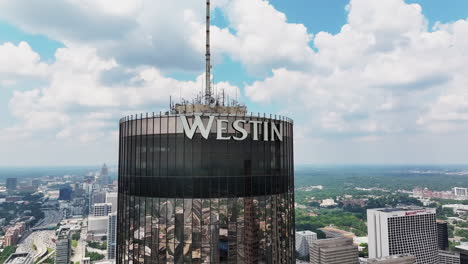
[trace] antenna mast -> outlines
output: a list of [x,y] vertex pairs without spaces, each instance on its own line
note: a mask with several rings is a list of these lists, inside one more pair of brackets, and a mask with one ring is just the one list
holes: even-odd
[[211,94],[211,71],[210,56],[211,58],[210,49],[210,0],[207,0],[207,4],[206,29],[206,79],[205,84],[206,82],[205,93],[205,104],[210,104]]

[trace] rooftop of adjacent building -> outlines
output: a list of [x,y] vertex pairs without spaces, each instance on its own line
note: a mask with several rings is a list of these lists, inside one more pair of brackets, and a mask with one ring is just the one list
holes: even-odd
[[401,206],[399,207],[389,208],[385,208],[369,209],[369,211],[378,211],[387,213],[398,212],[405,212],[421,210],[431,210],[435,208],[430,208],[415,206]]
[[339,237],[337,238],[333,238],[316,240],[312,242],[313,244],[318,246],[319,244],[322,248],[322,246],[327,247],[331,246],[332,247],[337,247],[347,245],[353,245],[353,239],[348,237]]
[[456,250],[457,250],[464,253],[468,253],[468,242],[461,242],[461,244],[457,246],[455,246]]
[[443,250],[439,250],[438,252],[439,256],[455,257],[459,257],[460,255],[460,253],[459,252],[449,251]]
[[68,228],[61,228],[58,232],[58,236],[59,240],[61,238],[67,238],[70,234],[70,229]]
[[397,255],[393,255],[379,258],[376,259],[381,260],[387,260],[403,258],[413,258],[415,257],[410,254],[401,254]]
[[95,202],[94,207],[99,207],[112,206],[112,203],[96,203]]
[[304,231],[296,231],[296,235],[301,235],[306,236],[313,235],[317,235],[316,233],[308,230]]

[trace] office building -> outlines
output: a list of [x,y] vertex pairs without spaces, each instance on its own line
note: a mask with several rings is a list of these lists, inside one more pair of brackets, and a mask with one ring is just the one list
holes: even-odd
[[90,213],[94,212],[94,204],[106,203],[106,192],[102,191],[95,190],[93,189],[90,194],[89,199],[89,211]]
[[118,212],[117,211],[117,200],[118,202],[117,194],[119,193],[115,192],[107,192],[106,195],[105,203],[110,203],[112,206],[112,213]]
[[59,200],[63,200],[70,201],[72,198],[72,194],[73,192],[71,187],[63,187],[65,188],[60,188],[59,193]]
[[5,264],[33,264],[33,256],[29,253],[14,253],[9,256],[4,263]]
[[358,259],[359,259],[358,247],[353,244],[353,239],[346,237],[340,237],[336,238],[324,239],[312,241],[309,258],[311,264],[355,264],[359,263]]
[[70,263],[71,251],[71,247],[70,230],[66,229],[61,229],[58,234],[57,237],[56,243],[56,247],[55,264],[68,264]]
[[388,264],[412,264],[416,263],[416,259],[414,256],[407,254],[403,254],[401,255],[396,255],[380,258],[376,258],[370,259],[360,258],[360,264],[369,264],[373,263]]
[[372,209],[367,210],[369,249],[369,258],[378,258],[402,254],[409,254],[416,257],[416,263],[432,264],[436,264],[438,260],[438,245],[437,236],[436,213],[435,208],[406,207],[396,208]]
[[462,197],[460,198],[467,197],[468,197],[468,190],[467,188],[456,187],[452,188],[452,190],[453,194],[457,197]]
[[116,254],[117,234],[117,215],[116,213],[112,213],[108,215],[108,219],[107,238],[107,259],[111,260],[116,258]]
[[41,180],[39,179],[34,179],[31,181],[31,185],[35,188],[38,188],[41,184]]
[[439,220],[436,221],[437,225],[438,245],[439,250],[448,250],[449,246],[448,233],[448,226],[447,222]]
[[437,263],[440,264],[460,264],[460,253],[440,250],[438,253],[439,258]]
[[313,241],[318,239],[317,238],[317,234],[315,232],[309,231],[296,231],[295,242],[295,247],[300,257],[303,257],[309,255],[310,247]]
[[91,202],[93,205],[99,203],[105,203],[106,197],[106,192],[102,191],[93,190],[91,197]]
[[17,188],[17,178],[7,178],[6,181],[6,186],[7,190],[16,190]]
[[99,204],[94,204],[93,215],[94,216],[96,217],[101,216],[107,216],[108,214],[112,212],[112,204],[110,203],[97,203]]

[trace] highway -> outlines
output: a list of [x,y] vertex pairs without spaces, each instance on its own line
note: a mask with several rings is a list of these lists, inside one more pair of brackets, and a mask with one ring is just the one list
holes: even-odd
[[39,230],[48,228],[52,226],[55,226],[61,221],[62,217],[62,212],[58,210],[44,210],[45,217],[37,222],[35,226],[31,229],[34,230]]
[[18,246],[17,252],[26,252],[30,253],[34,256],[34,260],[37,260],[42,257],[46,253],[48,248],[55,249],[55,243],[51,240],[55,238],[55,229],[51,230],[47,230],[48,228],[55,227],[61,221],[62,217],[62,213],[57,210],[44,210],[45,217],[37,222],[35,226],[31,230],[32,232],[26,235]]
[[47,231],[36,231],[31,234],[26,238],[24,239],[22,243],[18,245],[17,252],[25,252],[33,254],[35,261],[46,253],[48,248],[55,249],[55,244],[52,240],[55,236],[55,230],[49,230]]

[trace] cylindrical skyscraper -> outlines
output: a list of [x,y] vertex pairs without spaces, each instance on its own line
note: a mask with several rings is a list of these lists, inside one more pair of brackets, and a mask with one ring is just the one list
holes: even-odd
[[117,264],[155,263],[294,263],[294,192],[293,151],[293,124],[292,119],[246,115],[243,107],[212,106],[197,104],[176,106],[171,113],[155,115],[123,118],[120,123],[118,229]]

